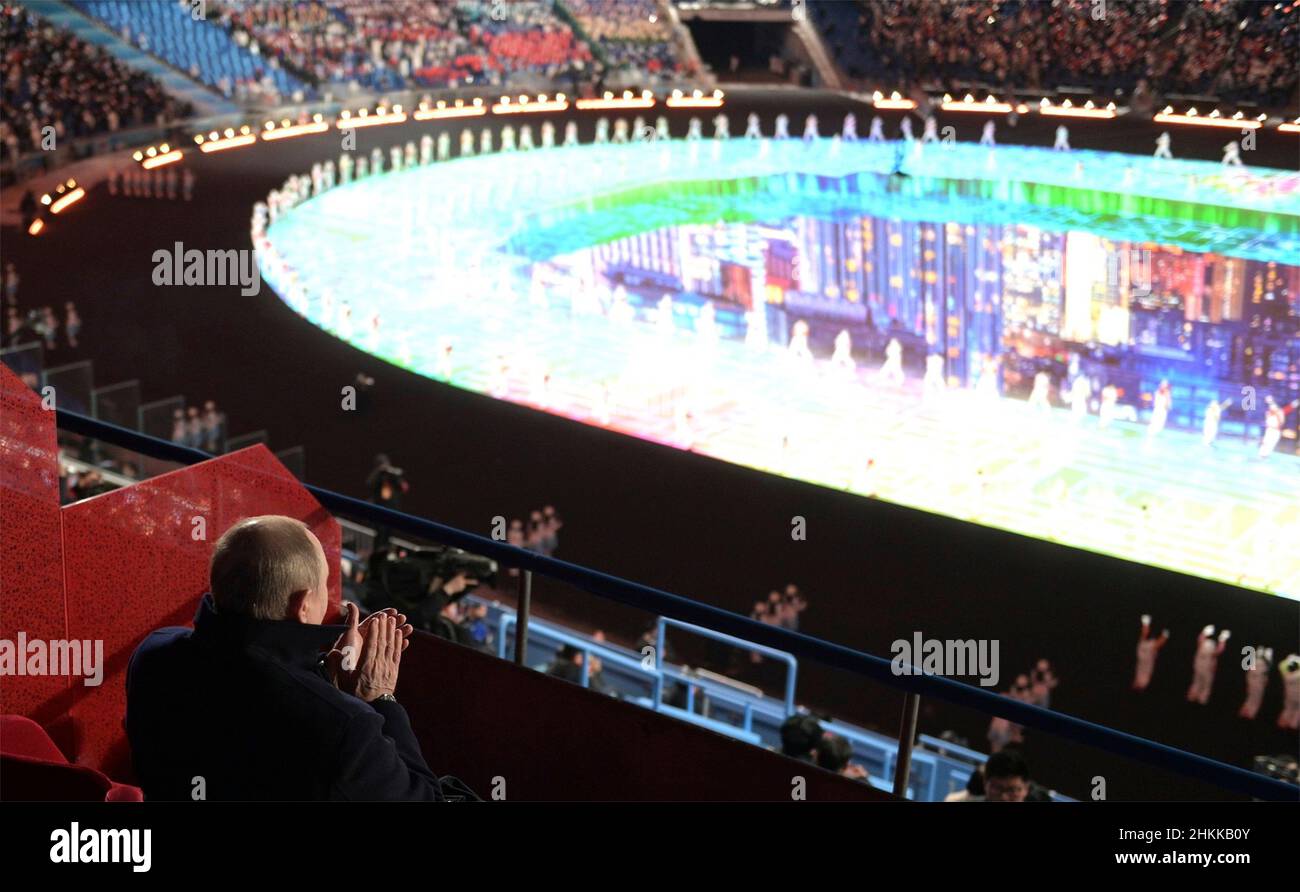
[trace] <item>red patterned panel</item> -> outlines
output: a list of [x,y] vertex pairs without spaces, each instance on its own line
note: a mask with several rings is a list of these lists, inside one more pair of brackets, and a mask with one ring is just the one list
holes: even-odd
[[[67,638],[63,591],[63,571],[59,509],[58,463],[54,414],[42,407],[41,399],[4,365],[0,365],[0,638],[17,643],[21,632],[27,641],[55,641]],[[68,677],[15,675],[0,678],[0,714],[24,715],[47,727],[53,737],[65,746],[68,742],[56,720],[67,711]]]
[[320,539],[329,560],[330,619],[338,615],[340,600],[339,555],[341,536],[339,525],[264,446],[258,445],[66,507],[63,512],[70,637],[102,640],[105,668],[101,686],[74,685],[72,714],[79,734],[76,762],[92,766],[119,780],[131,775],[122,722],[125,712],[125,671],[130,655],[147,633],[162,626],[191,624],[199,600],[208,587],[208,564],[212,545],[231,524],[250,515],[281,514],[303,519]]

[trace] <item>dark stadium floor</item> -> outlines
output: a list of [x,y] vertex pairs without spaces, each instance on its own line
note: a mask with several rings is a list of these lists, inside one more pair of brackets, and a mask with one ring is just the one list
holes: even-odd
[[[246,298],[235,288],[162,288],[151,284],[156,250],[247,248],[251,206],[286,177],[339,152],[336,133],[214,156],[190,157],[199,178],[195,202],[110,198],[101,187],[34,240],[6,227],[0,263],[14,261],[22,276],[22,306],[77,300],[84,321],[80,352],[56,351],[46,365],[91,357],[98,385],[139,378],[146,401],[182,393],[192,405],[213,398],[229,415],[232,435],[266,428],[272,450],[305,445],[308,482],[359,495],[373,455],[383,450],[406,471],[412,487],[405,509],[486,534],[494,516],[524,517],[529,510],[553,503],[565,519],[558,556],[743,612],[770,590],[793,580],[809,597],[805,631],[884,656],[895,638],[1000,638],[1004,685],[1040,656],[1052,659],[1062,680],[1052,705],[1070,713],[1241,765],[1255,754],[1294,749],[1294,737],[1272,728],[1282,694],[1275,680],[1250,735],[1235,716],[1243,689],[1236,661],[1225,657],[1211,705],[1197,708],[1183,702],[1196,632],[1207,622],[1232,629],[1234,642],[1271,641],[1275,629],[1296,629],[1300,604],[813,487],[597,429],[445,386],[375,360],[305,323],[269,292]],[[1031,736],[1026,748],[1037,779],[1070,795],[1086,795],[1093,776],[1107,776],[1112,798],[1139,798],[1159,790],[1172,796],[1214,798],[1214,791],[1078,747]],[[843,718],[894,732],[902,695],[820,667],[800,665],[800,698]],[[631,640],[649,617],[541,581],[536,597],[552,612]],[[816,110],[827,132],[850,103],[820,95],[793,112],[791,92],[734,95],[727,105],[737,134],[751,106],[762,113],[767,132],[776,113],[786,110],[797,133],[805,110]],[[1123,119],[1100,127],[1071,126],[1074,147],[1150,154],[1161,128]],[[1138,618],[1144,612],[1175,631],[1145,695],[1129,693]],[[988,719],[923,701],[921,731],[932,734],[953,727],[982,749]],[[1300,139],[1267,131],[1246,161],[1295,169]],[[1175,156],[1217,159],[1231,134],[1175,131]],[[999,126],[1001,140],[1050,145],[1057,122],[1026,115],[1015,129]],[[359,412],[340,411],[341,390],[360,370],[376,378],[376,387]],[[360,131],[357,151],[408,140],[424,126]],[[983,118],[951,114],[961,140],[977,140]],[[808,541],[791,541],[791,517],[807,518]],[[862,133],[873,112],[855,104]],[[673,115],[674,133],[684,133],[687,115]],[[375,257],[374,281],[383,281],[384,257]],[[892,137],[900,114],[884,114]]]

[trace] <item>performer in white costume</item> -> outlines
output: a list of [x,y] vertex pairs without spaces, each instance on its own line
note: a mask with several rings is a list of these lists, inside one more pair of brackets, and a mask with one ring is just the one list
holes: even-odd
[[1171,140],[1170,136],[1168,132],[1162,132],[1156,141],[1156,148],[1153,158],[1172,160],[1172,156],[1170,144]]
[[1055,134],[1054,150],[1059,151],[1071,151],[1068,128],[1063,125],[1057,127]]
[[1027,403],[1029,408],[1042,412],[1047,412],[1051,410],[1050,393],[1050,377],[1046,371],[1040,371],[1035,375],[1033,385]]
[[1219,658],[1226,648],[1226,643],[1231,633],[1225,629],[1220,632],[1216,640],[1213,625],[1207,625],[1198,636],[1193,667],[1193,679],[1187,694],[1187,701],[1203,705],[1207,704],[1210,697]]
[[905,376],[902,363],[903,353],[901,344],[897,338],[891,338],[886,347],[885,354],[886,358],[880,370],[880,375],[882,379],[897,386],[903,384]]
[[747,118],[747,124],[744,136],[747,139],[760,139],[763,135],[761,129],[759,116],[755,113],[751,112]]
[[799,362],[811,364],[813,357],[808,343],[809,333],[809,327],[806,321],[800,319],[794,323],[788,349],[789,356]]
[[858,141],[856,116],[851,111],[845,115],[842,127],[841,137],[845,143]]
[[996,147],[996,129],[994,121],[989,120],[984,125],[979,143],[980,146],[992,147]]
[[852,345],[850,333],[846,329],[840,331],[835,338],[833,351],[830,364],[833,369],[851,376],[857,368],[852,355]]
[[1144,691],[1148,686],[1152,677],[1159,651],[1169,639],[1169,629],[1164,629],[1158,638],[1150,638],[1151,617],[1144,614],[1141,618],[1141,627],[1139,640],[1137,646],[1137,660],[1135,674],[1132,688],[1136,691]]
[[1203,446],[1212,447],[1218,435],[1222,411],[1232,404],[1232,400],[1219,401],[1215,399],[1211,399],[1206,408],[1203,423],[1202,438]]
[[1280,441],[1287,414],[1300,406],[1300,400],[1294,401],[1285,407],[1279,406],[1270,394],[1266,399],[1266,406],[1265,425],[1258,455],[1262,459],[1268,458],[1273,452]]
[[868,137],[868,141],[873,142],[882,142],[885,140],[883,119],[877,115],[872,118],[870,125]]

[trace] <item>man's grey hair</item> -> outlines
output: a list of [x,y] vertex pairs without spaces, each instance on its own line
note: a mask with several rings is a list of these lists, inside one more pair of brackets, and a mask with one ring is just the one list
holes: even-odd
[[325,583],[312,534],[303,522],[290,517],[269,515],[246,518],[231,526],[216,543],[210,563],[210,588],[218,610],[265,620],[283,620],[287,618],[291,593],[306,589],[314,590]]

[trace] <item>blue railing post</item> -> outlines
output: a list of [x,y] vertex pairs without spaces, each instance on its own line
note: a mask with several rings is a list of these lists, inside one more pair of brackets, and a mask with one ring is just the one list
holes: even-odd
[[515,628],[515,664],[526,667],[527,638],[531,604],[532,570],[522,570],[519,577],[517,616]]

